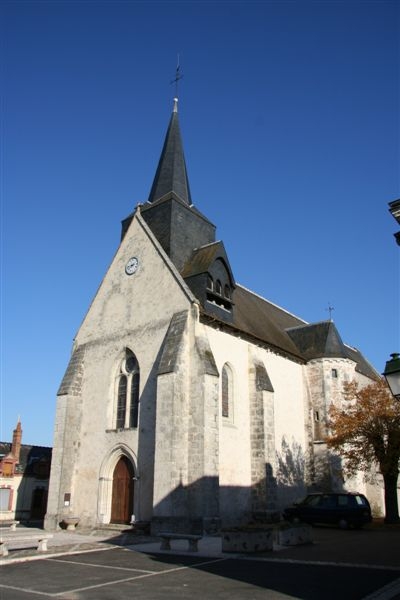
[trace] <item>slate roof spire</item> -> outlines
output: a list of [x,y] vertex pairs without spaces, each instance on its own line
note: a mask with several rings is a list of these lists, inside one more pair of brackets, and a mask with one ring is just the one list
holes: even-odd
[[178,98],[174,98],[174,106],[157,169],[148,200],[151,204],[172,192],[182,201],[186,204],[190,206],[192,205],[190,190],[179,124],[178,115]]

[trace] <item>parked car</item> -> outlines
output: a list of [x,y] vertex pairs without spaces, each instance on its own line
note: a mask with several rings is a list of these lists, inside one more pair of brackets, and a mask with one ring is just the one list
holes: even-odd
[[286,508],[283,512],[283,516],[287,521],[294,522],[303,522],[311,524],[326,524],[337,525],[343,529],[351,527],[359,528],[365,524],[371,522],[372,518],[370,505],[367,499],[363,494],[357,493],[315,493],[307,495],[302,501]]

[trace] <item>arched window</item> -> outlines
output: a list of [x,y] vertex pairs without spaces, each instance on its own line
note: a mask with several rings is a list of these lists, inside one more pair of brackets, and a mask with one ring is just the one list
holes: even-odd
[[207,278],[207,289],[209,290],[213,290],[214,286],[214,282],[212,277],[208,273]]
[[224,294],[225,298],[230,299],[231,295],[231,293],[229,285],[226,284],[224,288]]
[[222,293],[222,288],[221,281],[219,280],[217,280],[215,286],[215,290],[217,294],[221,295]]
[[139,387],[140,379],[139,370],[139,366],[135,358],[135,369],[131,373],[131,402],[129,418],[129,427],[138,427],[139,411]]
[[227,363],[222,367],[221,384],[221,413],[223,418],[233,422],[233,374],[231,367]]
[[117,383],[116,429],[129,428],[137,428],[138,424],[139,408],[139,398],[140,372],[138,362],[135,356],[131,351],[127,349],[124,358],[121,363]]
[[118,428],[125,428],[126,403],[127,382],[127,378],[125,375],[121,374],[119,378],[118,387],[117,413],[116,426]]

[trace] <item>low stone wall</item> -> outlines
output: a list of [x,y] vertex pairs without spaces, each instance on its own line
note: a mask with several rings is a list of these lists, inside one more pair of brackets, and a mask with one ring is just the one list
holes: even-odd
[[274,549],[274,544],[280,546],[292,546],[305,544],[309,544],[313,542],[313,532],[311,526],[303,524],[284,527],[269,527],[257,529],[238,529],[226,530],[221,532],[222,542],[222,552],[252,553],[271,551]]
[[308,525],[298,525],[285,528],[278,528],[276,531],[276,536],[275,540],[278,545],[285,546],[291,546],[295,545],[308,544],[313,542],[313,536],[312,527]]
[[222,539],[222,552],[238,552],[243,553],[250,552],[252,553],[270,551],[273,549],[274,530],[272,527],[267,529],[261,529],[237,531],[224,531],[221,533]]

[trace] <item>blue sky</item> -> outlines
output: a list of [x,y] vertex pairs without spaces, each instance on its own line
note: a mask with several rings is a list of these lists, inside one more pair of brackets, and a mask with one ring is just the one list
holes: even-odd
[[188,1],[184,2],[82,1],[3,1],[1,5],[2,101],[1,109],[2,291],[2,440],[9,441],[19,415],[22,421],[24,443],[52,446],[56,393],[70,356],[73,338],[119,243],[120,221],[148,197],[172,108],[173,80],[178,52],[183,76],[179,92],[179,113],[193,202],[217,227],[217,238],[224,241],[236,281],[311,323],[329,318],[328,306],[344,341],[360,349],[380,373],[391,352],[400,350],[399,319],[399,249],[392,235],[399,227],[388,211],[388,202],[399,198],[399,74],[400,4],[396,1]]

